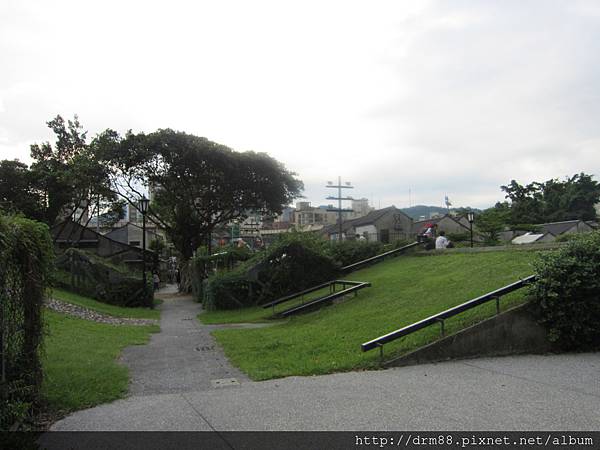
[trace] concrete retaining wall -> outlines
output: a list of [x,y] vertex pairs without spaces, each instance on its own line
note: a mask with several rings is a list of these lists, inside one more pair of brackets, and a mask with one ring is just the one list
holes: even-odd
[[525,304],[502,313],[424,347],[395,359],[384,363],[384,367],[403,366],[455,359],[528,353],[538,354],[547,353],[553,350],[553,345],[548,341],[546,329],[538,324],[530,311],[529,305]]

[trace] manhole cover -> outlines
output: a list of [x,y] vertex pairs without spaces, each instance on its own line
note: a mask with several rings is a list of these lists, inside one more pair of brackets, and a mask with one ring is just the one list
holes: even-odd
[[240,383],[234,378],[223,378],[225,379],[221,379],[211,380],[211,384],[213,388],[220,388],[234,386],[240,386]]
[[214,346],[199,346],[194,350],[199,351],[210,351],[214,350]]

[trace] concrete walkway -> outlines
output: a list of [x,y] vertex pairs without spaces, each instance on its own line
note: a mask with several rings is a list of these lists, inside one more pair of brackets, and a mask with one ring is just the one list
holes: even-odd
[[174,285],[168,285],[155,295],[164,301],[161,307],[161,332],[153,335],[148,346],[132,346],[125,349],[120,360],[130,368],[131,382],[129,391],[132,396],[211,390],[215,381],[234,378],[240,382],[245,382],[249,379],[229,363],[216,343],[210,333],[214,327],[203,326],[196,317],[203,308],[189,296],[179,295]]
[[150,345],[131,347],[124,352],[123,361],[132,369],[131,397],[75,413],[56,423],[51,430],[186,430],[190,431],[267,430],[552,430],[600,430],[600,353],[541,356],[523,356],[469,360],[365,372],[353,372],[314,377],[293,377],[263,382],[251,382],[226,361],[210,335],[212,327],[201,325],[195,318],[201,307],[188,298],[166,294],[164,298],[161,333],[153,336]]

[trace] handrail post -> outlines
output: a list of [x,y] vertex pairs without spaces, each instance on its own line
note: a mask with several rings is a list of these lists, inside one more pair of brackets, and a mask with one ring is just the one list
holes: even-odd
[[379,356],[380,361],[380,365],[383,365],[384,354],[383,350],[384,344],[382,343],[377,343],[377,347],[379,347],[380,353],[380,358]]
[[500,296],[494,296],[493,298],[495,299],[496,307],[496,313],[497,315],[500,314]]
[[440,323],[441,329],[440,327],[441,336],[444,337],[445,335],[445,324],[444,319],[435,319]]

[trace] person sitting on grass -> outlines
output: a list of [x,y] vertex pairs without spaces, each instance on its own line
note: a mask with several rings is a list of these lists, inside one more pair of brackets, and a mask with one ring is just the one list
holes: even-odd
[[438,236],[435,241],[435,249],[445,249],[451,246],[451,242],[446,238],[445,233],[444,231],[440,231]]

